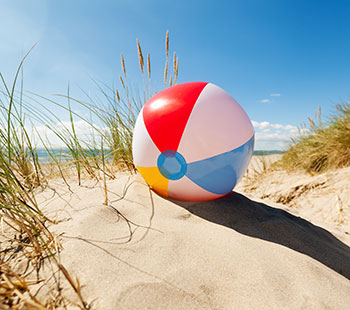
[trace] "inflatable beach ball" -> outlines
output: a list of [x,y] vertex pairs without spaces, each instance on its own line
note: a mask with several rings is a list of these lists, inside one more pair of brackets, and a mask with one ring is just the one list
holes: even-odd
[[136,121],[133,136],[133,155],[134,163],[141,175],[152,189],[160,195],[180,200],[193,201],[213,200],[222,197],[231,192],[245,172],[253,153],[254,141],[254,130],[251,122],[244,110],[230,95],[216,85],[203,82],[192,82],[173,86],[158,93],[147,102],[142,109]]

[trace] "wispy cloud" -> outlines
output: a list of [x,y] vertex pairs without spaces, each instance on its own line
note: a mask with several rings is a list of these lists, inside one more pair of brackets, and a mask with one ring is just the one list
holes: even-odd
[[259,100],[258,102],[263,103],[268,103],[272,101],[269,99],[261,99],[263,100]]
[[[67,146],[64,143],[55,133],[50,127],[52,128],[63,136],[68,140],[71,140],[71,125],[70,121],[61,121],[53,124],[47,125],[44,124],[35,126],[26,127],[27,132],[31,135],[31,137],[33,144],[38,147],[43,147],[42,138],[47,146],[58,147],[63,147]],[[100,126],[94,123],[91,124],[84,120],[74,120],[75,133],[79,140],[83,145],[89,145],[94,143],[94,139],[99,146],[101,135],[101,133],[107,134],[108,128]],[[39,137],[40,134],[41,140]]]
[[[272,102],[272,100],[267,98],[263,98],[265,99],[258,100],[258,102],[263,103],[267,103]],[[272,93],[268,96],[273,97],[279,97],[282,95],[279,93]]]

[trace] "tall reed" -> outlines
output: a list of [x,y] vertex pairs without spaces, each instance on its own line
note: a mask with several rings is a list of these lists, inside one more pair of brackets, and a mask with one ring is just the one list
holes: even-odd
[[297,139],[293,140],[291,146],[283,156],[279,164],[288,169],[303,169],[310,172],[321,172],[330,169],[350,166],[350,102],[335,105],[335,111],[329,118],[327,122],[322,122],[321,117],[321,112],[320,108],[313,119],[309,118],[309,125],[305,133],[300,135]]
[[[121,86],[116,88],[95,82],[100,95],[98,100],[87,94],[85,101],[72,97],[69,85],[66,94],[60,94],[51,98],[23,91],[23,78],[20,91],[16,91],[17,80],[20,75],[23,63],[28,54],[22,59],[10,89],[1,73],[2,88],[0,92],[0,222],[1,236],[6,242],[6,248],[0,252],[0,300],[4,300],[0,306],[25,306],[40,309],[54,309],[63,303],[70,304],[64,298],[60,282],[56,280],[57,272],[63,274],[67,282],[76,294],[81,309],[89,309],[83,298],[79,281],[72,278],[69,272],[60,262],[57,255],[61,249],[58,238],[51,233],[50,226],[55,223],[44,215],[36,200],[36,193],[50,182],[49,175],[44,166],[39,160],[36,145],[33,141],[33,136],[37,137],[47,153],[58,174],[70,190],[72,166],[75,170],[76,179],[80,185],[82,178],[87,177],[102,181],[105,195],[104,205],[108,204],[107,178],[116,178],[115,171],[126,170],[132,173],[136,171],[132,158],[132,134],[137,116],[145,102],[151,98],[156,92],[151,80],[151,57],[149,53],[144,58],[140,42],[137,39],[137,49],[143,85],[143,99],[130,85],[124,58],[121,54],[122,75],[119,76]],[[34,270],[39,276],[41,266],[49,260],[57,294],[53,297],[48,295],[46,300],[38,300],[30,287],[39,283],[43,280],[38,278],[33,283],[28,277],[29,269]],[[178,59],[174,52],[172,73],[169,67],[169,33],[166,32],[166,72],[164,76],[164,87],[176,85],[178,73]],[[63,150],[58,156],[50,141],[37,130],[34,122],[45,126],[61,143]],[[82,121],[91,129],[88,137],[82,138],[77,131],[77,121]],[[25,272],[17,273],[16,263],[23,256],[31,267]],[[67,112],[69,122],[62,122],[53,111],[59,110]],[[90,119],[74,111],[73,104],[88,112]],[[33,127],[33,133],[28,130],[27,122]]]
[[[32,142],[30,133],[25,126],[26,116],[23,106],[23,79],[18,97],[16,94],[16,85],[27,53],[20,63],[11,87],[9,87],[1,73],[0,74],[2,85],[0,89],[0,210],[1,236],[0,269],[0,307],[17,307],[39,309],[55,308],[63,298],[58,287],[55,301],[49,297],[43,301],[36,298],[30,287],[44,280],[39,279],[41,267],[47,260],[53,262],[56,267],[51,270],[55,280],[57,272],[63,272],[71,287],[76,290],[81,303],[80,307],[85,309],[89,308],[81,297],[80,289],[73,280],[71,284],[69,274],[59,262],[56,256],[59,249],[55,236],[50,232],[49,225],[53,222],[42,212],[36,200],[35,192],[40,187],[44,187],[46,183],[36,149]],[[17,272],[16,263],[24,259],[28,263],[25,271]],[[27,279],[33,271],[39,276],[35,279]]]
[[[33,94],[30,95],[47,102],[45,104],[35,101],[44,108],[48,102],[55,105],[55,109],[59,108],[67,111],[70,121],[70,128],[61,124],[57,127],[58,120],[51,122],[56,116],[46,107],[46,115],[51,115],[45,122],[50,131],[56,135],[68,151],[75,164],[79,185],[82,168],[92,177],[96,176],[95,169],[99,170],[104,167],[108,170],[108,162],[119,169],[125,169],[132,173],[136,171],[132,157],[132,135],[137,116],[144,105],[156,92],[153,88],[151,77],[151,57],[148,52],[145,58],[138,38],[136,42],[137,52],[143,86],[143,98],[141,99],[139,92],[131,87],[129,82],[125,60],[121,53],[121,61],[122,75],[119,76],[120,88],[112,88],[103,84],[94,82],[101,96],[97,99],[86,93],[85,101],[71,96],[68,89],[67,95],[58,94],[54,97],[67,99],[67,105],[62,104],[56,98],[49,98]],[[167,30],[165,42],[165,62],[164,87],[175,85],[177,81],[179,60],[174,51],[173,58],[173,69],[168,68],[169,56],[169,33]],[[84,141],[75,133],[75,119],[86,123],[96,135],[97,141],[91,138]],[[71,103],[86,111],[92,117],[89,119],[73,111]],[[103,157],[101,155],[100,144],[101,140],[105,141]],[[111,170],[108,174],[114,176]],[[168,84],[168,75],[170,79]]]

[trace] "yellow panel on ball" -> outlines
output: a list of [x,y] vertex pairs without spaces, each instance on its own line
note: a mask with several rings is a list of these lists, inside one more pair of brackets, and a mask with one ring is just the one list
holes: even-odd
[[140,167],[136,166],[141,175],[151,188],[159,194],[164,196],[168,196],[168,187],[169,179],[165,178],[160,172],[158,168],[159,167]]

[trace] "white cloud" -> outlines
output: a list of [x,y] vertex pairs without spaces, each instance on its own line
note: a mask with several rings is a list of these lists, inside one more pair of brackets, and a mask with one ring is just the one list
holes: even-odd
[[[272,100],[267,98],[263,98],[265,99],[258,100],[258,102],[263,103],[267,103],[272,102]],[[272,93],[268,96],[273,97],[279,97],[282,95],[279,93]]]
[[295,132],[298,130],[296,126],[290,125],[282,125],[277,123],[275,124],[271,124],[271,123],[267,121],[259,122],[253,120],[252,122],[255,129],[261,129],[261,130],[269,128],[270,129],[282,129]]
[[263,100],[259,100],[258,102],[263,103],[268,103],[272,101],[269,99],[261,99]]
[[256,146],[255,147],[256,150],[284,150],[288,147],[288,143],[292,140],[290,139],[297,137],[299,134],[298,128],[296,126],[288,124],[284,125],[276,123],[274,124],[267,121],[259,122],[253,120],[252,123],[254,127],[255,131]]
[[[56,132],[60,134],[69,141],[70,139],[72,131],[71,123],[68,121],[62,121],[54,124],[50,124],[50,126],[44,124],[28,127],[26,127],[27,132],[31,133],[31,137],[34,145],[38,147],[43,147],[43,144],[39,137],[40,136],[44,143],[55,148],[61,147],[65,147],[64,142],[54,133]],[[84,120],[74,120],[74,127],[76,135],[80,143],[85,143],[89,144],[93,142],[93,138],[99,145],[100,141],[101,133],[106,133],[107,129],[100,126],[96,124],[91,124]],[[49,129],[53,127],[53,130]]]

